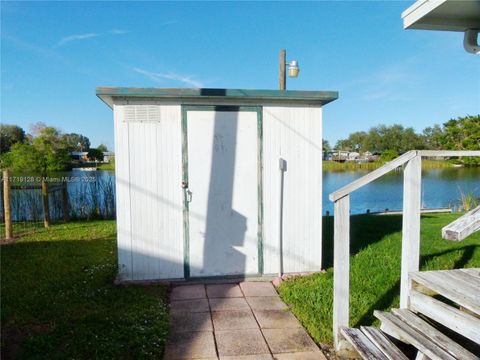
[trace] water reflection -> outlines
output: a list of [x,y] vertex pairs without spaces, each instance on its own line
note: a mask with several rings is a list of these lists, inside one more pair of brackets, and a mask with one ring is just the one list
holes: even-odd
[[[473,193],[480,198],[480,168],[446,168],[444,169],[428,169],[422,171],[422,206],[426,208],[453,207],[459,204],[461,193]],[[83,171],[70,171],[72,172],[54,174],[58,177],[69,177],[80,178],[80,180],[69,183],[68,188],[71,207],[76,210],[79,217],[90,208],[97,205],[91,203],[97,201],[102,211],[104,206],[110,217],[115,214],[114,181],[114,172],[108,171],[87,172]],[[371,211],[396,210],[401,209],[403,200],[403,171],[394,171],[351,194],[351,210],[352,214],[366,213],[367,209]],[[323,171],[323,212],[329,211],[333,215],[333,204],[328,198],[329,194],[368,173],[368,170],[357,170],[353,171]],[[14,194],[18,191],[12,191],[12,200],[16,196],[12,208],[14,219],[26,220],[34,214],[39,220],[41,216],[41,199],[40,194],[27,193],[23,190],[21,191],[26,195]],[[53,217],[61,217],[61,211],[55,211],[56,207],[52,205]],[[103,185],[96,188],[89,180],[93,178]],[[101,189],[98,197],[94,197],[95,189]]]

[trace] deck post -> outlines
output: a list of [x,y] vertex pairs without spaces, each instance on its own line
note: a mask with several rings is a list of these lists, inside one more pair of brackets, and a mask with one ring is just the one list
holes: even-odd
[[403,214],[402,227],[402,247],[401,270],[400,304],[400,308],[407,308],[408,304],[409,290],[408,273],[419,270],[420,248],[420,223],[421,201],[421,156],[417,155],[407,163],[404,172]]
[[339,332],[341,326],[349,326],[349,275],[350,229],[350,205],[349,194],[334,202],[334,261],[333,265],[334,275],[333,321],[333,329],[335,345],[338,351],[341,346],[341,336]]

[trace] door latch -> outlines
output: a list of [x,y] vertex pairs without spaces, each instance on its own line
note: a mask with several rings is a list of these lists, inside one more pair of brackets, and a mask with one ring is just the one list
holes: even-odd
[[185,189],[186,199],[186,200],[189,204],[192,200],[192,196],[193,194],[191,190],[187,188]]

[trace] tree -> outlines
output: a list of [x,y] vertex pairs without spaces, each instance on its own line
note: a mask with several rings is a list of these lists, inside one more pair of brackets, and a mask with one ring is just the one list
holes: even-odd
[[71,150],[72,151],[88,151],[90,148],[90,140],[85,136],[80,134],[74,133],[68,133],[70,134],[65,134],[64,133],[63,138],[66,143]]
[[339,140],[336,145],[336,148],[349,151],[364,152],[368,151],[375,152],[382,152],[388,150],[393,150],[398,153],[402,153],[414,149],[421,149],[425,147],[424,144],[423,137],[415,133],[414,128],[405,128],[401,125],[395,124],[390,126],[380,125],[373,127],[367,132],[362,131],[351,133],[347,139]]
[[391,161],[392,160],[398,157],[400,155],[394,150],[385,150],[381,155],[380,159],[385,162]]
[[[456,119],[452,119],[443,124],[442,147],[448,150],[480,150],[480,115],[470,116],[460,117]],[[480,166],[480,159],[477,157],[466,157],[461,159],[465,165],[474,166]]]
[[451,150],[480,150],[480,114],[475,116],[460,117],[456,119],[452,119],[443,124],[442,146],[446,149]]
[[17,142],[12,146],[10,151],[2,156],[2,167],[7,167],[11,169],[16,173],[27,173],[33,175],[39,175],[44,173],[45,164],[45,160],[41,153],[32,145],[28,143],[23,143]]
[[32,137],[39,136],[44,128],[48,127],[47,126],[44,122],[37,122],[37,123],[30,125],[30,131],[32,135]]
[[103,152],[107,152],[108,150],[107,146],[105,144],[101,144],[96,148],[99,150]]
[[55,171],[64,170],[69,167],[71,160],[69,154],[70,149],[63,138],[63,134],[57,128],[51,127],[43,127],[37,137],[33,138],[32,144],[40,153],[42,155],[45,175],[49,171]]
[[433,150],[438,150],[442,149],[442,145],[443,131],[440,125],[436,124],[432,127],[428,127],[424,129],[422,134],[423,136],[424,142],[426,149]]
[[347,139],[345,139],[337,141],[336,145],[336,149],[359,152],[363,151],[361,152],[369,150],[365,148],[365,142],[367,137],[367,133],[360,131],[361,132],[357,132],[351,133]]
[[32,127],[35,137],[30,137],[30,142],[26,142],[21,146],[12,146],[11,152],[6,153],[2,163],[6,164],[15,171],[46,175],[48,171],[56,171],[68,169],[70,165],[71,161],[69,154],[69,148],[63,137],[61,131],[53,127],[49,127],[42,123],[38,123]]
[[20,127],[15,125],[0,124],[0,154],[8,152],[13,144],[17,143],[21,143],[25,141],[25,134],[24,130]]
[[322,139],[322,148],[323,152],[327,152],[331,151],[331,147],[328,140],[324,139]]
[[97,148],[91,148],[88,152],[87,156],[89,160],[94,161],[103,161],[104,156],[102,151],[101,151]]

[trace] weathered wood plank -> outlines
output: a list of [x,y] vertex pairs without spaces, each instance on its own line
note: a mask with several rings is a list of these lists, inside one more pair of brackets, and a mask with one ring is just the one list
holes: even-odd
[[408,343],[415,347],[424,354],[433,360],[453,360],[456,358],[441,348],[434,342],[425,335],[412,328],[406,323],[391,313],[382,312],[376,310],[374,313],[375,317],[382,321],[382,327],[385,322],[386,326],[382,328],[388,332],[392,332],[391,335],[402,340],[403,341]]
[[398,348],[383,332],[376,328],[372,327],[366,327],[362,326],[361,330],[374,345],[390,360],[409,360]]
[[480,320],[473,316],[457,309],[442,302],[415,290],[411,290],[410,297],[410,310],[421,313],[448,328],[477,343],[480,344]]
[[465,268],[461,269],[457,269],[468,274],[478,279],[480,279],[480,268]]
[[419,152],[418,150],[419,155],[426,157],[452,157],[473,156],[480,156],[480,151],[458,150],[420,150]]
[[428,338],[438,346],[456,358],[464,360],[478,360],[478,358],[474,355],[452,340],[439,331],[422,319],[407,309],[393,309],[392,313],[414,329]]
[[421,156],[416,156],[407,163],[404,172],[403,214],[402,221],[402,252],[400,296],[400,307],[404,308],[408,307],[409,274],[410,272],[419,270],[420,244],[420,220],[421,198]]
[[448,270],[439,272],[444,276],[446,276],[452,279],[452,281],[457,281],[462,284],[465,289],[480,301],[480,279],[476,278],[465,273],[459,270]]
[[355,349],[363,359],[372,360],[389,360],[389,358],[380,351],[367,337],[361,330],[353,328],[348,328],[342,327],[340,331],[345,338],[352,344]]
[[480,304],[479,300],[458,283],[450,278],[441,275],[441,273],[437,271],[428,271],[424,272],[415,272],[410,274],[411,279],[432,290],[476,314],[480,314]]
[[474,209],[468,212],[453,222],[442,228],[442,237],[447,240],[460,241],[464,239],[475,232],[480,230],[480,205]]
[[417,151],[410,151],[377,169],[356,180],[334,192],[329,195],[329,199],[332,201],[335,201],[345,196],[369,183],[375,180],[394,169],[404,164],[417,155]]
[[334,288],[333,311],[333,329],[335,344],[338,344],[340,339],[339,334],[339,327],[349,327],[349,279],[350,235],[350,201],[348,195],[334,203]]

